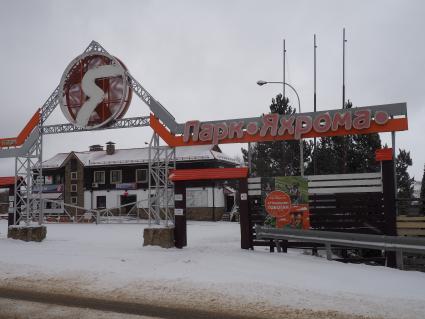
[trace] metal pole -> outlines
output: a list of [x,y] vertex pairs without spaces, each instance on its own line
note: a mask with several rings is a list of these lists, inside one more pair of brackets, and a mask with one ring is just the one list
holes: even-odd
[[253,174],[252,173],[252,155],[251,142],[248,142],[248,161],[249,175]]
[[32,187],[31,176],[30,155],[27,154],[26,161],[26,169],[27,173],[26,178],[27,182],[25,194],[26,194],[26,226],[29,226],[30,222],[30,206],[31,202],[30,198],[32,195],[32,189],[29,187]]
[[300,138],[300,173],[302,178],[304,175],[304,167],[303,150],[303,140],[304,139]]
[[[316,34],[314,34],[314,112],[318,111],[317,110],[317,106],[316,101],[317,103],[316,90],[316,51],[317,47],[316,42]],[[316,137],[314,137],[314,144],[313,163],[313,174],[316,175],[317,173],[317,158],[316,160],[317,153],[317,144]]]
[[43,175],[42,163],[43,163],[42,159],[43,143],[43,123],[42,121],[38,128],[39,129],[40,139],[40,147],[38,157],[39,165],[40,165],[39,169],[38,182],[37,184],[38,188],[38,198],[40,207],[39,216],[39,225],[42,225],[44,221],[44,203],[42,199],[42,191],[43,185],[42,181]]
[[[286,83],[285,80],[285,73],[286,51],[286,47],[285,38],[283,41],[283,81],[282,85],[283,91],[283,103],[286,103],[285,97],[286,99],[285,88]],[[304,176],[304,170],[303,151],[303,141],[304,140],[300,139],[300,172],[301,176]],[[300,114],[301,112],[301,110],[300,101],[297,93],[298,102],[299,110]]]
[[[396,153],[395,146],[396,148],[395,132],[391,132],[392,144],[392,151],[393,165],[394,175],[394,179],[395,195],[397,199],[397,183],[396,164]],[[396,210],[396,214],[398,215],[398,205],[396,204],[395,206]]]
[[286,52],[285,39],[283,39],[283,82],[282,86],[283,90],[283,99],[285,99],[285,66]]
[[345,28],[343,28],[343,78],[342,83],[343,81],[342,94],[342,107],[344,110],[345,106]]
[[13,225],[17,225],[17,204],[19,203],[18,198],[21,198],[19,197],[18,196],[18,191],[20,191],[20,186],[18,186],[18,181],[19,177],[17,171],[18,173],[18,159],[19,158],[15,157],[15,176],[14,195],[14,205],[13,216],[14,214],[13,221]]

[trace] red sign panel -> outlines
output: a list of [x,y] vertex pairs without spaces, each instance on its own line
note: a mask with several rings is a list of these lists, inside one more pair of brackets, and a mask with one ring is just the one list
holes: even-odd
[[291,207],[291,200],[289,195],[281,191],[273,191],[268,194],[268,195],[265,200],[265,208],[267,212],[271,215],[275,217],[283,217],[289,214]]
[[393,159],[393,152],[392,148],[382,148],[384,149],[380,149],[376,150],[375,155],[376,161],[388,161]]

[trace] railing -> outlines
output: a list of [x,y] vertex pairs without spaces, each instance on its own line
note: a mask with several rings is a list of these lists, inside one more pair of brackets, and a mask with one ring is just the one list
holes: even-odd
[[286,241],[291,240],[301,242],[317,243],[325,245],[328,260],[332,260],[332,246],[343,247],[349,247],[373,249],[389,252],[396,252],[397,265],[399,269],[403,269],[403,252],[419,254],[425,254],[425,238],[419,238],[392,236],[347,233],[323,231],[290,229],[283,228],[279,229],[267,227],[263,227],[256,225],[256,233],[257,239],[266,239],[274,241],[278,251],[281,251],[281,244],[280,240]]
[[[44,199],[41,201],[46,202],[54,203],[61,208],[51,209],[43,209],[43,220],[46,222],[66,222],[79,223],[84,222],[109,223],[122,223],[128,221],[135,221],[139,222],[146,219],[150,222],[152,220],[148,208],[141,207],[142,203],[146,203],[147,199],[142,201],[134,202],[112,208],[94,209],[89,209],[79,206],[65,203],[62,201],[50,199]],[[122,208],[131,207],[126,213],[121,213]]]

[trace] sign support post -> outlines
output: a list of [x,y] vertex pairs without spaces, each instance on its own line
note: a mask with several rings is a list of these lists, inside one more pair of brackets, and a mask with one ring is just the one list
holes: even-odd
[[175,182],[175,194],[174,223],[174,230],[175,248],[181,248],[187,246],[186,215],[186,186],[184,181]]
[[[393,150],[390,147],[385,149],[381,149],[376,151],[376,159],[381,162],[382,172],[383,198],[384,207],[385,223],[385,235],[393,236],[397,236],[396,219],[397,218],[396,207],[395,175],[394,170]],[[388,267],[396,268],[397,264],[396,256],[395,252],[386,252],[386,262]]]

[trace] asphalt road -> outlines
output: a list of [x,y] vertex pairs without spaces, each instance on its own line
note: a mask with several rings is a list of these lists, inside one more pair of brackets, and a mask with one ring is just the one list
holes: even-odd
[[82,308],[116,313],[168,319],[210,319],[214,318],[229,319],[255,319],[260,317],[230,315],[223,313],[211,312],[193,309],[189,309],[161,306],[156,305],[122,301],[101,299],[82,296],[49,293],[10,288],[0,288],[0,298],[25,301],[68,307]]

